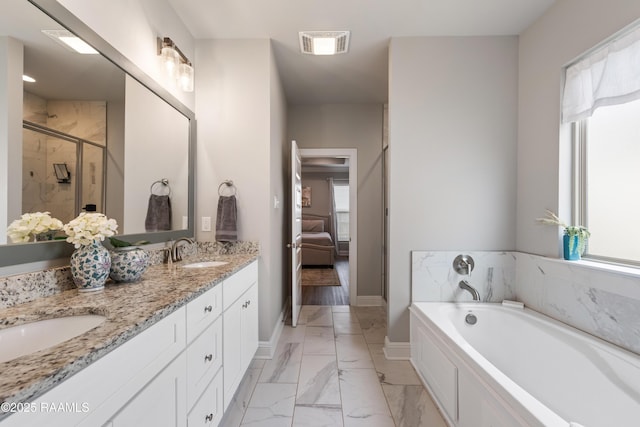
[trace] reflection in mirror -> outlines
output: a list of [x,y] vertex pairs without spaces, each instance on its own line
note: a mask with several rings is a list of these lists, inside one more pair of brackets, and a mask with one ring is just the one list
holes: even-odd
[[22,183],[22,213],[35,212],[50,212],[52,216],[66,223],[78,215],[79,211],[90,205],[95,211],[104,212],[104,178],[107,140],[106,129],[107,120],[106,111],[107,101],[82,101],[48,100],[33,92],[28,92],[26,87],[23,93]]
[[[127,76],[126,83],[125,145],[124,208],[124,234],[139,233],[146,231],[156,231],[186,228],[182,223],[187,217],[188,194],[185,190],[188,186],[188,158],[184,154],[188,152],[189,130],[189,120],[168,104],[160,99],[131,77]],[[158,186],[153,184],[164,179],[167,184]]]
[[[192,122],[189,118],[102,56],[80,54],[53,41],[42,30],[60,30],[65,29],[29,2],[21,1],[0,2],[0,75],[8,76],[0,87],[0,123],[8,123],[7,130],[0,133],[0,151],[15,173],[8,172],[9,179],[0,179],[0,245],[7,243],[6,226],[25,212],[48,211],[66,224],[84,209],[102,212],[118,221],[120,234],[139,234],[152,231],[185,229],[190,206],[189,169],[189,154]],[[145,229],[152,182],[167,178],[170,187],[171,223],[167,228]],[[22,74],[29,75],[36,82],[22,82]],[[69,177],[63,178],[65,167]],[[12,113],[21,111],[21,117]],[[13,90],[22,86],[22,91]]]

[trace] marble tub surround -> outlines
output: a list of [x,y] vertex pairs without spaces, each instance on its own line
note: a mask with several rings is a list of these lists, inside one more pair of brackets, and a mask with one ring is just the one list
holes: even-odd
[[517,299],[532,309],[631,351],[640,354],[640,276],[614,272],[593,267],[587,262],[567,262],[524,253],[516,253],[517,262],[516,275],[516,289]]
[[[516,259],[514,253],[510,252],[478,251],[412,251],[412,301],[430,301],[434,302],[447,301],[451,302],[460,301],[473,301],[470,293],[459,288],[458,284],[461,280],[465,280],[480,293],[481,300],[485,302],[500,302],[505,299],[515,299],[516,294],[515,283],[515,269]],[[456,273],[452,267],[454,259],[460,254],[469,255],[473,258],[475,266],[470,276]]]
[[[26,303],[41,298],[46,297],[75,288],[69,266],[56,267],[40,271],[0,277],[0,309]],[[251,254],[258,255],[260,245],[256,242],[231,242],[227,243],[211,242],[198,242],[192,245],[186,244],[183,251],[185,259],[189,258],[193,262],[203,259],[209,260],[213,257],[221,255],[234,255]],[[158,245],[153,245],[148,248],[141,246],[149,255],[149,265],[159,265],[165,262],[165,251]]]
[[140,281],[135,283],[108,284],[103,291],[86,295],[72,289],[0,310],[2,328],[41,319],[77,314],[100,314],[108,317],[104,323],[88,332],[50,348],[0,364],[0,402],[25,402],[30,401],[85,367],[219,283],[227,277],[256,259],[256,254],[240,255],[218,255],[215,260],[228,261],[226,265],[214,268],[186,269],[181,266],[194,260],[190,259],[170,266],[162,265],[150,266]]
[[[486,302],[500,302],[504,299],[517,300],[534,310],[640,355],[640,270],[628,268],[618,268],[600,263],[585,261],[570,261],[517,252],[445,251],[412,251],[412,301],[437,302],[471,301],[471,294],[458,288],[459,280],[466,280],[479,291],[482,300]],[[453,272],[452,261],[459,253],[473,256],[476,266],[470,277]]]

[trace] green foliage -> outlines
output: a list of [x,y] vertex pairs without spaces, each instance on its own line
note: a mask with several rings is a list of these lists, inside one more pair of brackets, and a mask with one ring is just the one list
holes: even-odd
[[[578,253],[583,254],[586,244],[587,239],[590,237],[590,233],[586,227],[582,226],[572,226],[568,225],[562,221],[560,219],[553,211],[547,209],[545,218],[536,218],[541,224],[558,226],[562,227],[565,234],[571,237],[574,236],[578,236],[577,240],[578,248],[577,247]],[[570,252],[573,252],[575,243],[575,239],[569,239],[569,248]]]
[[136,246],[148,244],[151,242],[144,240],[143,240],[132,243],[118,239],[114,237],[110,237],[109,239],[112,246],[115,248],[123,247]]
[[581,226],[566,226],[564,229],[564,233],[570,237],[569,244],[569,251],[573,253],[575,243],[575,239],[572,239],[573,236],[577,236],[577,243],[578,245],[577,250],[580,255],[582,255],[585,249],[586,241],[590,236],[590,232],[585,227]]

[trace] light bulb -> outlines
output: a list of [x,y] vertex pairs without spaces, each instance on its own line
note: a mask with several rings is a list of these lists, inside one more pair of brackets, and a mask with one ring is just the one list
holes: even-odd
[[186,92],[192,92],[194,87],[194,72],[193,68],[190,64],[186,63],[181,63],[178,68],[178,84],[181,89]]
[[176,76],[178,66],[180,61],[178,52],[174,48],[170,46],[166,46],[161,49],[161,57],[165,67],[168,73],[172,78]]

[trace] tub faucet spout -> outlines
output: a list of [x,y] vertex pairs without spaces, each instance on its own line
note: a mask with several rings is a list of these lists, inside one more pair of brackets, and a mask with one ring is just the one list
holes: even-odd
[[463,280],[459,282],[459,288],[467,291],[471,293],[474,301],[480,301],[480,296],[478,291],[473,287],[465,280]]

